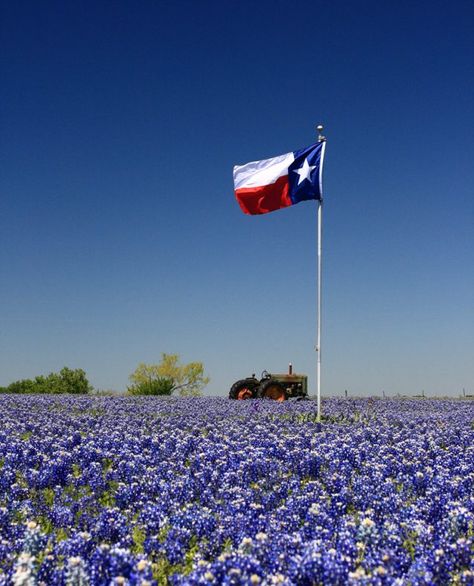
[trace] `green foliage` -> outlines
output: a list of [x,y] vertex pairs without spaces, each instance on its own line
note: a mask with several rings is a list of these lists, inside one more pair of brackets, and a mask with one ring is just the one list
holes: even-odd
[[104,476],[105,477],[108,472],[113,469],[114,465],[114,463],[113,459],[109,458],[104,458],[102,462],[102,464]]
[[135,525],[132,530],[132,538],[133,544],[131,548],[132,553],[136,554],[140,554],[144,553],[144,545],[146,538],[146,532],[143,528],[138,525]]
[[48,516],[44,515],[40,515],[37,519],[37,521],[40,527],[41,531],[47,535],[49,535],[53,533],[55,529],[53,522]]
[[54,490],[51,488],[46,488],[44,489],[43,490],[43,497],[44,501],[47,506],[52,507],[54,503]]
[[179,355],[163,353],[160,364],[147,364],[141,363],[130,377],[132,384],[128,389],[129,394],[144,394],[169,395],[177,390],[180,396],[200,396],[203,388],[208,383],[210,379],[204,375],[204,368],[202,362],[191,362],[187,364],[179,364]]
[[190,574],[194,566],[196,559],[196,557],[205,540],[201,544],[198,540],[196,536],[192,536],[188,544],[188,548],[185,553],[183,563],[173,564],[164,556],[159,556],[156,561],[152,565],[152,574],[158,585],[159,586],[167,586],[170,582],[169,578],[174,574],[180,574],[186,576]]
[[60,384],[59,383],[60,392],[78,394],[86,394],[90,392],[92,388],[87,379],[86,374],[82,369],[75,369],[73,370],[65,367],[60,370],[59,376]]
[[35,381],[28,379],[24,379],[22,380],[16,381],[12,383],[5,388],[5,393],[31,393],[35,392]]
[[102,492],[102,493],[98,498],[98,500],[99,504],[103,507],[114,507],[116,503],[115,499],[115,495],[113,490],[106,490]]
[[65,367],[58,373],[51,373],[46,376],[41,375],[37,376],[33,379],[25,379],[11,383],[8,387],[4,387],[0,388],[3,392],[12,393],[62,394],[66,393],[77,394],[86,394],[90,392],[92,388],[87,379],[86,374],[82,369],[72,369]]
[[154,379],[150,378],[148,380],[131,385],[127,390],[129,394],[134,395],[171,395],[174,388],[173,380],[165,378],[158,378]]
[[408,534],[402,545],[402,546],[409,554],[411,559],[414,560],[416,553],[416,544],[418,535],[417,532],[412,530],[408,532]]

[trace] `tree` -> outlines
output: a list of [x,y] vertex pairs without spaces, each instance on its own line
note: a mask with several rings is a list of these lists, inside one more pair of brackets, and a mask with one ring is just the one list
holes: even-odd
[[36,376],[33,380],[27,379],[13,382],[9,386],[5,388],[5,392],[12,393],[65,394],[63,393],[80,394],[86,394],[93,390],[86,377],[86,373],[81,369],[72,369],[65,367],[58,373],[51,373],[46,376],[40,375]]
[[67,367],[63,367],[59,373],[59,375],[49,375],[52,376],[57,377],[56,392],[62,393],[81,394],[86,394],[92,391],[92,385],[88,382],[85,371],[81,369],[71,369]]
[[204,365],[200,362],[191,362],[187,364],[179,364],[179,355],[163,353],[160,364],[150,364],[140,363],[134,373],[129,377],[133,385],[127,389],[130,394],[150,394],[169,395],[176,391],[182,396],[200,396],[203,388],[208,383],[210,379],[204,375]]
[[31,393],[35,392],[35,382],[30,379],[24,379],[12,382],[6,388],[6,392],[15,394],[18,393]]

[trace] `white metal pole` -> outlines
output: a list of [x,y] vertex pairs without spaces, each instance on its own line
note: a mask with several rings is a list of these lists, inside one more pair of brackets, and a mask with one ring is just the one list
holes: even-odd
[[322,303],[321,294],[322,257],[322,201],[320,200],[318,205],[317,224],[317,340],[316,344],[317,360],[317,422],[321,422],[321,392],[320,388],[321,382],[321,301]]
[[317,422],[321,422],[321,340],[322,306],[322,208],[323,204],[322,183],[322,176],[325,150],[326,142],[326,138],[322,135],[323,125],[317,126],[318,134],[318,141],[323,143],[321,152],[319,177],[320,181],[320,199],[318,202],[317,225],[317,340],[316,344],[317,360],[316,378],[317,396]]

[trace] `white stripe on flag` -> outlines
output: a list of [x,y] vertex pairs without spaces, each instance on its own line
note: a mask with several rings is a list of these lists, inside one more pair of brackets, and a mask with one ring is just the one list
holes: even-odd
[[240,166],[234,166],[233,174],[234,178],[234,189],[256,187],[267,185],[274,183],[281,177],[288,173],[288,168],[294,160],[294,155],[292,152],[265,160],[251,162]]

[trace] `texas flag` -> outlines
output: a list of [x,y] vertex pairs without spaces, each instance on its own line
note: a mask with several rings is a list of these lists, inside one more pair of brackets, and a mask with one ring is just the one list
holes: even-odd
[[322,200],[322,164],[325,142],[322,141],[308,147],[276,157],[235,166],[233,171],[235,195],[240,206],[244,213],[253,215],[266,213],[287,207],[306,200]]

